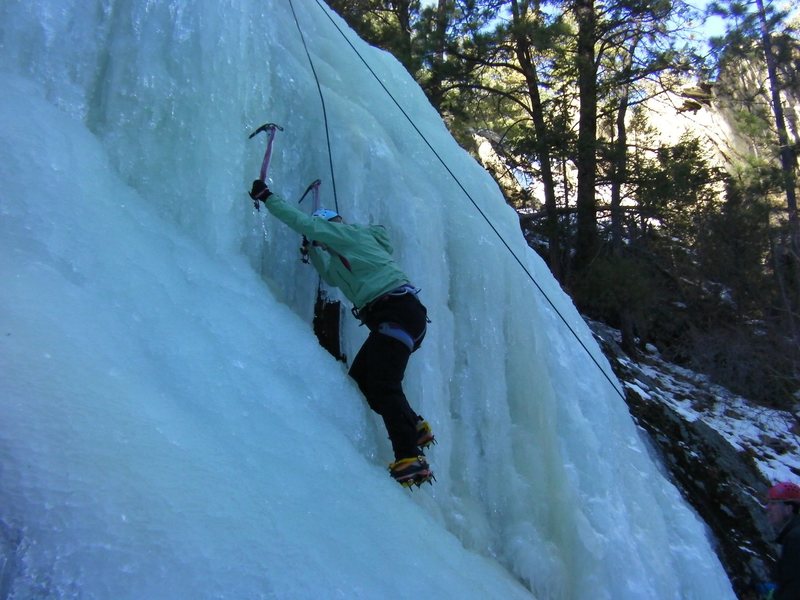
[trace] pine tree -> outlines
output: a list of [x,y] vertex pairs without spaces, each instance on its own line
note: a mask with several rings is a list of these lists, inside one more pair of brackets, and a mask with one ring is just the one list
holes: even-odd
[[783,297],[785,318],[796,344],[800,347],[800,324],[798,320],[800,313],[800,218],[797,205],[797,146],[790,141],[785,118],[782,94],[786,88],[785,81],[792,79],[783,75],[779,58],[780,53],[786,56],[791,48],[797,48],[795,33],[786,21],[787,15],[762,0],[747,2],[731,0],[727,2],[716,2],[709,7],[709,12],[724,18],[727,24],[725,35],[712,41],[712,45],[717,62],[716,68],[721,71],[729,61],[753,60],[758,56],[767,74],[767,91],[772,115],[773,151],[780,165],[780,181],[786,207],[785,214],[786,234],[774,240],[776,278]]

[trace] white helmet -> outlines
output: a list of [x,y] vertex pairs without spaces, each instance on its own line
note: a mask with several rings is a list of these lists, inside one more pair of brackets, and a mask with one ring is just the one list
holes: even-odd
[[323,208],[319,208],[313,212],[312,216],[322,218],[328,221],[341,216],[337,212],[329,209]]

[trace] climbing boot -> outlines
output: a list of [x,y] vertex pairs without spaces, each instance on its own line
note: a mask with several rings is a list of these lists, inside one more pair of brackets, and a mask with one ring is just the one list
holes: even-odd
[[429,465],[423,456],[401,459],[389,465],[390,475],[399,483],[405,487],[419,486],[423,483],[427,482],[432,483],[435,479]]

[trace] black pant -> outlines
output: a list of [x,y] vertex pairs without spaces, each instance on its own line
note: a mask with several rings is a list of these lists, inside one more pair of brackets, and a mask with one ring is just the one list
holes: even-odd
[[372,410],[382,416],[397,460],[418,455],[416,426],[419,417],[411,408],[402,389],[402,382],[407,364],[412,350],[400,340],[378,332],[381,323],[388,323],[405,331],[416,341],[414,350],[419,346],[425,334],[427,323],[427,311],[415,295],[409,293],[399,296],[387,296],[375,302],[366,312],[362,311],[361,318],[370,330],[370,334],[353,361],[349,374],[357,383]]

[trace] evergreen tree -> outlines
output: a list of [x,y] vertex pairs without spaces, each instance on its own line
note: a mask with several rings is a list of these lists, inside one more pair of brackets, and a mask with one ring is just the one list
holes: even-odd
[[348,24],[365,40],[390,52],[412,73],[418,68],[418,58],[412,49],[414,27],[419,18],[420,8],[420,0],[326,0],[327,4],[345,19]]
[[784,310],[786,322],[792,332],[796,344],[800,346],[800,325],[797,318],[800,313],[800,218],[797,205],[797,147],[790,139],[785,118],[782,95],[787,89],[786,83],[797,78],[790,66],[787,77],[781,66],[781,58],[788,64],[792,49],[797,49],[794,30],[785,22],[787,15],[762,0],[748,2],[730,0],[711,4],[708,12],[726,18],[727,28],[725,35],[712,41],[717,70],[722,71],[733,61],[749,60],[762,65],[767,75],[767,93],[772,115],[772,149],[780,165],[780,184],[785,200],[785,232],[773,241],[776,255],[775,273],[784,297]]
[[[684,42],[692,12],[680,1],[615,0],[601,5],[593,0],[438,0],[422,8],[420,3],[383,0],[329,0],[365,39],[394,53],[415,76],[460,143],[475,152],[477,138],[488,140],[504,165],[495,175],[509,202],[525,210],[520,221],[583,312],[621,328],[624,347],[633,353],[635,343],[656,342],[667,357],[704,371],[754,397],[788,397],[800,373],[797,344],[790,345],[772,314],[794,314],[782,297],[797,297],[800,285],[784,263],[793,236],[780,237],[767,211],[769,193],[787,179],[769,166],[770,150],[778,157],[778,144],[764,135],[770,113],[756,85],[739,94],[738,129],[752,131],[753,160],[726,178],[710,164],[696,140],[686,138],[674,146],[659,146],[649,134],[645,105],[650,97],[684,85],[683,75],[694,68]],[[753,52],[763,41],[763,27],[732,27],[724,44],[715,46],[719,73],[725,73],[725,61],[737,61],[733,47]],[[772,53],[788,60],[793,41],[783,32],[772,36]],[[789,82],[797,73],[777,62],[777,81]],[[760,24],[756,12],[739,11],[736,23]],[[762,331],[776,332],[777,342],[763,345]],[[759,351],[747,361],[742,354],[748,348]]]

